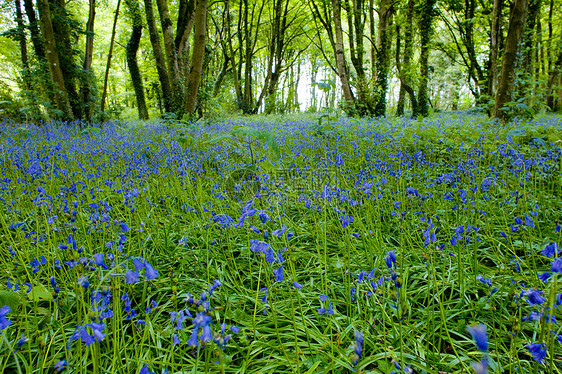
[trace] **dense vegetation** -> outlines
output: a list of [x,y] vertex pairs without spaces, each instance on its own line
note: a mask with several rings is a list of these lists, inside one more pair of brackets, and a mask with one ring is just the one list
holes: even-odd
[[30,373],[61,371],[72,373],[198,373],[202,372],[293,373],[343,372],[410,373],[476,372],[515,373],[562,373],[560,306],[562,179],[561,119],[550,116],[499,128],[484,117],[467,113],[415,120],[366,120],[325,117],[305,119],[235,120],[197,126],[157,123],[149,126],[117,121],[80,129],[64,123],[25,127],[6,122],[1,126],[0,303],[0,372]]
[[100,2],[95,0],[11,0],[3,3],[0,19],[0,114],[16,121],[36,122],[41,119],[99,121],[111,119],[154,118],[180,119],[205,116],[223,118],[234,113],[252,114],[259,113],[275,114],[322,111],[324,107],[341,110],[351,116],[426,116],[433,111],[465,109],[476,105],[502,121],[561,109],[562,50],[560,0],[464,0],[209,0],[117,0]]

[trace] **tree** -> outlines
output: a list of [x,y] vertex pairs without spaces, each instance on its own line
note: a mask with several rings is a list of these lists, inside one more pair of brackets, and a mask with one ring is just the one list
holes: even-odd
[[421,9],[420,32],[420,81],[418,97],[418,113],[414,113],[414,116],[419,115],[426,117],[429,113],[429,97],[428,92],[429,70],[428,59],[429,61],[430,44],[432,29],[432,22],[434,15],[434,6],[437,0],[425,0]]
[[528,9],[528,0],[514,0],[513,6],[510,13],[508,31],[502,61],[502,66],[496,96],[493,116],[501,121],[505,121],[508,117],[508,113],[505,109],[505,104],[511,100],[510,92],[513,86],[516,59],[520,40],[523,32]]
[[126,0],[125,3],[128,9],[132,22],[132,28],[131,35],[126,47],[126,58],[128,67],[136,98],[139,117],[139,119],[148,119],[148,112],[146,104],[142,79],[138,65],[136,55],[139,48],[140,41],[142,34],[142,21],[139,4],[136,0]]

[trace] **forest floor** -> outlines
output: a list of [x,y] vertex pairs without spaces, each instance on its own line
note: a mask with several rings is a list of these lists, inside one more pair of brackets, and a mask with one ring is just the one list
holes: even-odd
[[58,124],[40,127],[3,124],[0,139],[0,198],[2,202],[0,249],[0,372],[46,373],[55,371],[73,373],[327,373],[471,373],[562,373],[561,289],[562,159],[562,117],[549,116],[501,127],[471,114],[447,114],[423,120],[398,119],[378,120],[320,117],[232,120],[196,125],[112,122],[79,129]]

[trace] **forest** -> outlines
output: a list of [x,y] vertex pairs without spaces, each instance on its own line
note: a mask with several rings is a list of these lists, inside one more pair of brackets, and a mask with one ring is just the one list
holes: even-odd
[[158,374],[238,373],[243,374],[521,374],[562,374],[562,19],[560,0],[2,0],[0,23],[0,374]]
[[280,114],[337,110],[352,116],[375,117],[389,115],[427,116],[430,112],[476,107],[501,120],[548,111],[556,112],[561,107],[562,21],[557,0],[402,0],[234,0],[212,1],[123,0],[113,1],[15,0],[2,3],[0,49],[0,109],[3,116],[18,121],[57,120],[96,122],[116,118],[149,118],[181,119],[237,114]]

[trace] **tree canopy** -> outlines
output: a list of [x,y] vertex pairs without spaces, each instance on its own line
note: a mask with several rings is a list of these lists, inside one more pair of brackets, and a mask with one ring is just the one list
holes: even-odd
[[227,113],[283,113],[340,109],[350,115],[367,116],[403,115],[426,116],[432,111],[453,110],[475,106],[504,121],[516,116],[532,116],[539,111],[558,111],[562,105],[562,16],[554,10],[562,5],[559,0],[464,0],[169,0],[5,0],[0,15],[0,114],[15,121],[64,120],[100,121],[122,117],[183,119]]

